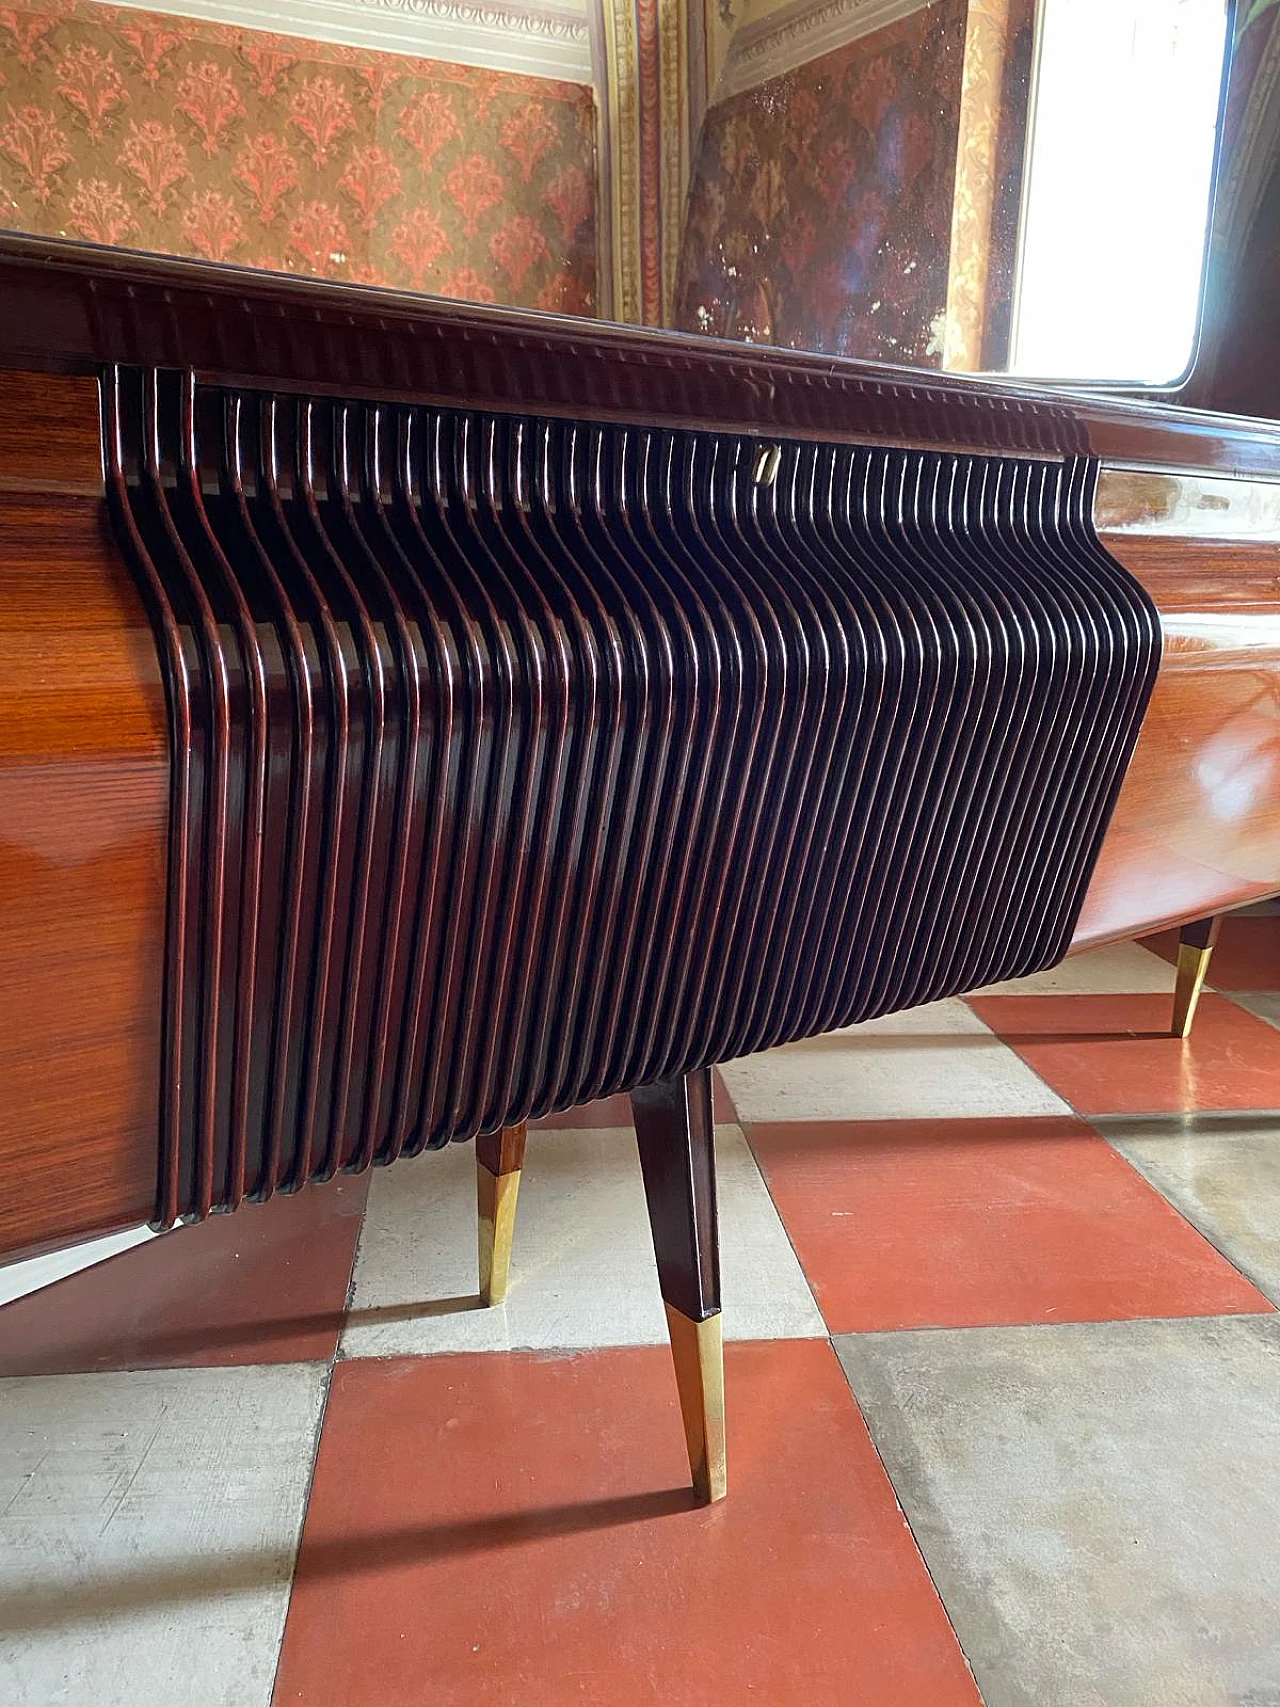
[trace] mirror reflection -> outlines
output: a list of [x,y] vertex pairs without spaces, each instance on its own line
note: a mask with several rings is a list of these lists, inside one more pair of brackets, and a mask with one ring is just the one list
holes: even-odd
[[87,0],[22,0],[1,10],[0,187],[10,228],[361,283],[669,327],[717,337],[919,366],[1152,386],[1177,380],[1194,348],[1228,28],[1226,0],[651,0],[282,0],[247,9],[237,0],[190,0],[160,9]]

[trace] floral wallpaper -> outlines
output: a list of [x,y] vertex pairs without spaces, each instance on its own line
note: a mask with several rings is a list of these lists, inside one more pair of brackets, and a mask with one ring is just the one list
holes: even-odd
[[686,330],[852,356],[938,366],[946,304],[956,147],[967,12],[966,0],[936,0],[917,12],[712,108],[707,115],[691,190],[677,298],[677,324]]
[[596,254],[593,93],[590,87],[277,35],[79,0],[0,6],[0,223],[22,230],[488,301],[582,313],[595,312]]

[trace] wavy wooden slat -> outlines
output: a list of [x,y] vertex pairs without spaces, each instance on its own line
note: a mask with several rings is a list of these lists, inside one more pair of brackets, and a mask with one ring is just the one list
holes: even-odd
[[108,387],[108,473],[119,537],[147,592],[168,666],[176,762],[171,915],[166,1144],[160,1211],[188,1217],[364,1165],[1052,964],[1065,953],[1160,659],[1154,606],[1092,534],[1092,464],[784,442],[770,458],[739,437],[243,392],[153,371],[115,370]]

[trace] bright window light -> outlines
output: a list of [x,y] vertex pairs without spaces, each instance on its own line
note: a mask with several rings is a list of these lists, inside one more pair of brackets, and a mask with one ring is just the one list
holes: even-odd
[[1024,376],[1166,384],[1182,376],[1192,356],[1197,320],[1226,29],[1226,0],[1041,0],[1039,59],[1017,288],[1011,371]]

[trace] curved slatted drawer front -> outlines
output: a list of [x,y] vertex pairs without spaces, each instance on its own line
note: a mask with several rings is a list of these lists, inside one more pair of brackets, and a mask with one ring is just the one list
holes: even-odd
[[1093,463],[790,443],[764,453],[757,439],[204,388],[175,374],[114,369],[105,385],[108,492],[117,536],[144,590],[164,664],[174,751],[159,1221],[238,1201],[1049,965],[1064,954],[1160,660],[1155,607],[1092,533]]

